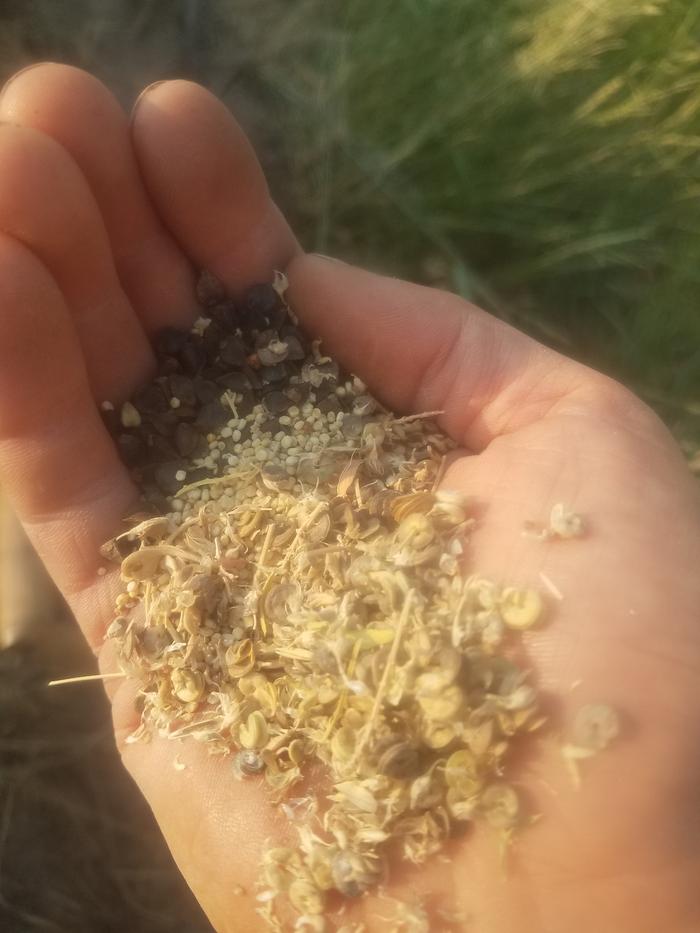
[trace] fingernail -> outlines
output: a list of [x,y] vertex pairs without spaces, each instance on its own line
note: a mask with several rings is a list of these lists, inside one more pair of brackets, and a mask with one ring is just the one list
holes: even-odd
[[22,76],[35,68],[54,63],[41,61],[43,62],[34,62],[22,68],[11,76],[5,83],[0,91],[0,100],[3,98],[8,88],[18,80]]
[[130,121],[133,122],[138,108],[146,95],[148,94],[161,84],[165,83],[166,79],[161,79],[151,83],[143,89],[136,99],[131,112]]

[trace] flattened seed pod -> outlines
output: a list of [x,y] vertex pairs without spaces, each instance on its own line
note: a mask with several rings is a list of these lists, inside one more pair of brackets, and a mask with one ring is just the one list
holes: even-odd
[[541,595],[535,589],[520,589],[509,587],[502,594],[499,607],[501,616],[508,627],[517,630],[524,630],[532,627],[539,621],[542,614],[543,606]]
[[600,751],[607,747],[619,734],[620,724],[618,713],[611,707],[605,704],[589,704],[581,708],[575,716],[572,732],[572,740],[575,745],[591,751]]
[[172,670],[171,679],[173,692],[177,698],[186,703],[195,702],[201,698],[204,692],[204,678],[202,674],[198,672],[178,669]]
[[489,785],[480,798],[480,806],[488,822],[497,829],[509,829],[516,825],[519,815],[519,801],[516,793],[510,785],[503,783]]
[[379,876],[376,867],[360,854],[347,850],[340,850],[333,858],[331,862],[331,871],[334,885],[339,892],[347,897],[358,897],[371,888],[377,881]]
[[262,773],[265,769],[265,763],[261,755],[255,749],[243,749],[234,756],[234,771],[240,776],[254,776]]

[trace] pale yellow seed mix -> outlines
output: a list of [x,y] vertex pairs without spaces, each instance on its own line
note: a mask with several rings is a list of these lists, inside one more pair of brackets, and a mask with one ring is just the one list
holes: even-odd
[[[134,548],[122,561],[123,590],[108,635],[118,647],[122,669],[141,684],[142,724],[133,740],[155,733],[174,739],[190,737],[205,743],[211,753],[231,757],[231,780],[262,780],[297,832],[296,846],[267,848],[260,871],[258,911],[272,930],[362,930],[327,908],[332,891],[354,899],[390,877],[387,849],[416,865],[438,852],[457,827],[482,818],[507,840],[525,818],[517,792],[507,781],[507,754],[515,737],[543,726],[536,687],[510,648],[548,613],[538,590],[499,585],[472,572],[463,574],[473,518],[465,495],[438,486],[445,456],[454,446],[429,416],[398,418],[383,409],[356,378],[338,387],[353,406],[351,415],[292,405],[279,418],[280,429],[273,436],[260,429],[267,416],[262,404],[239,418],[235,391],[222,393],[232,419],[209,439],[209,453],[194,459],[194,466],[216,468],[219,474],[184,486],[170,498],[167,514],[138,520],[105,551]],[[568,764],[601,750],[618,734],[615,711],[601,705],[582,709],[563,752]],[[574,537],[583,531],[581,518],[557,504],[544,537]],[[324,795],[294,793],[308,765],[323,763],[331,789]],[[421,905],[397,905],[394,929],[421,931],[431,929]],[[315,343],[301,377],[318,384],[328,360]],[[121,409],[122,424],[137,425],[140,413],[128,402]],[[279,357],[285,348],[273,339],[264,351]],[[283,918],[290,904],[296,919],[289,927]],[[244,428],[250,441],[238,442]]]

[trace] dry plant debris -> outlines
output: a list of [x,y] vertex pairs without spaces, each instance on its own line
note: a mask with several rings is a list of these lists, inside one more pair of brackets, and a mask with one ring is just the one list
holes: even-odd
[[[105,416],[151,510],[130,519],[127,529],[103,550],[120,561],[124,586],[108,635],[118,646],[123,671],[140,682],[144,717],[134,741],[155,731],[172,739],[191,737],[206,743],[212,753],[232,756],[231,779],[262,779],[298,832],[296,847],[271,847],[263,857],[258,910],[272,929],[285,930],[284,911],[293,908],[296,930],[350,929],[328,911],[333,891],[354,899],[388,878],[387,847],[411,863],[422,864],[462,825],[482,817],[507,839],[524,819],[518,794],[504,779],[507,753],[515,737],[543,725],[537,691],[511,650],[521,632],[539,623],[546,611],[538,590],[507,587],[462,571],[472,519],[465,496],[439,487],[444,457],[453,447],[431,416],[395,417],[302,333],[284,298],[286,281],[279,274],[271,286],[256,286],[238,306],[211,276],[203,276],[198,294],[207,308],[189,335],[167,330],[156,342],[160,370],[154,382],[118,411],[103,403]],[[576,748],[591,752],[614,728],[602,713],[577,725]],[[328,793],[294,796],[308,765],[326,766]],[[562,508],[552,518],[552,529],[561,537],[580,533],[575,517]],[[420,909],[406,908],[398,929],[429,929]]]

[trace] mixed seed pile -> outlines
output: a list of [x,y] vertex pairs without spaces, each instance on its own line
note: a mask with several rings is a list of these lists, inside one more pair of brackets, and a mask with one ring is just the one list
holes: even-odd
[[[124,671],[140,681],[144,719],[136,738],[153,730],[173,738],[192,736],[232,759],[232,779],[259,775],[298,831],[298,846],[270,848],[264,857],[258,909],[272,929],[282,930],[291,904],[294,930],[342,929],[332,919],[333,892],[356,898],[388,877],[387,849],[418,865],[468,822],[483,817],[507,839],[523,818],[518,794],[502,777],[512,738],[542,726],[536,690],[510,650],[519,633],[540,621],[544,604],[537,590],[506,587],[462,572],[466,542],[473,523],[465,496],[439,488],[445,456],[453,446],[428,414],[402,418],[392,415],[301,331],[284,298],[285,278],[251,289],[241,303],[232,302],[212,276],[203,275],[199,294],[206,311],[188,334],[168,329],[155,341],[159,368],[155,381],[117,411],[104,404],[105,419],[149,506],[104,551],[121,560],[124,586],[108,636],[117,643]],[[566,755],[573,761],[602,748],[617,732],[616,716],[607,706],[585,713]],[[295,796],[295,788],[313,763],[326,766],[327,794]],[[577,517],[559,508],[546,535],[581,533]]]

